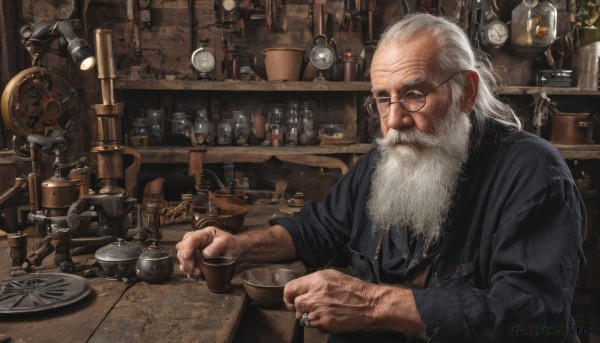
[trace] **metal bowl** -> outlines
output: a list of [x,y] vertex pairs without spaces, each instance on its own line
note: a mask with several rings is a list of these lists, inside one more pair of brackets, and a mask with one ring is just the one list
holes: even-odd
[[192,224],[195,230],[199,230],[209,226],[215,226],[231,233],[237,233],[241,228],[245,219],[245,217],[248,212],[248,208],[244,206],[232,204],[219,204],[217,207],[217,215],[210,215],[205,213],[205,208],[193,206],[194,220]]
[[291,270],[274,267],[262,267],[243,271],[240,276],[243,282],[243,286],[250,299],[256,304],[260,306],[274,306],[283,303],[283,290],[286,283],[300,276]]
[[245,191],[241,189],[230,190],[228,189],[220,189],[213,192],[213,195],[216,199],[218,204],[233,204],[242,206],[246,206],[245,195]]
[[121,238],[117,238],[117,242],[111,243],[97,250],[95,254],[95,259],[102,269],[104,277],[115,277],[120,280],[123,278],[129,278],[135,275],[135,268],[137,260],[144,247],[140,244],[130,243],[125,241]]
[[233,204],[218,204],[218,213],[217,218],[222,225],[223,229],[232,233],[236,233],[239,231],[243,224],[245,217],[248,212],[248,208],[244,206]]

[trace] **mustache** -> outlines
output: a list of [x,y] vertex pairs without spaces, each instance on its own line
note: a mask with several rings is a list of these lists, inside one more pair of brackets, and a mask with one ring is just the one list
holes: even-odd
[[438,145],[438,141],[435,136],[427,134],[422,132],[414,128],[409,130],[400,130],[390,129],[384,137],[377,139],[378,144],[383,147],[394,147],[395,145],[402,144],[415,145],[423,147],[433,147]]

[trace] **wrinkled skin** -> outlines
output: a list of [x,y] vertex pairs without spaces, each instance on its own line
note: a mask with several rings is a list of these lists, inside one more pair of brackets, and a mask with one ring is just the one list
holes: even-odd
[[177,256],[180,263],[180,270],[186,274],[188,278],[196,280],[202,275],[199,262],[205,257],[216,257],[222,255],[226,255],[238,258],[240,254],[239,252],[237,239],[232,235],[215,227],[208,227],[201,230],[186,233],[181,241],[176,245],[177,251]]
[[284,290],[284,301],[287,308],[296,312],[296,318],[300,319],[305,311],[309,314],[309,320],[312,327],[324,332],[342,332],[370,326],[370,314],[374,308],[375,302],[368,294],[372,284],[360,280],[332,269],[328,269],[313,273],[287,283]]

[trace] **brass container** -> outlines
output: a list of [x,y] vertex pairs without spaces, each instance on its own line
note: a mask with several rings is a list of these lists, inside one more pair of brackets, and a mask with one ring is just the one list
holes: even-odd
[[593,124],[589,119],[589,113],[556,113],[552,119],[551,143],[555,144],[574,145],[591,143],[586,139],[591,132]]
[[59,178],[53,177],[41,183],[42,195],[42,207],[49,209],[56,209],[69,208],[69,206],[79,198],[79,180],[75,180],[66,178]]

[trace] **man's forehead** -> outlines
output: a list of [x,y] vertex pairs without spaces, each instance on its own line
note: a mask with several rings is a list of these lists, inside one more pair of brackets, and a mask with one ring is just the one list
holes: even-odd
[[424,47],[421,49],[414,49],[421,44],[414,44],[411,40],[407,45],[398,46],[394,42],[383,45],[376,52],[371,65],[371,73],[373,86],[378,87],[377,83],[381,82],[386,83],[391,81],[406,86],[416,83],[423,83],[434,80],[440,72],[440,65],[438,55],[435,49]]
[[[407,90],[420,87],[419,86],[427,85],[427,86],[432,84],[431,80],[428,76],[424,75],[413,75],[413,76],[405,79],[405,80],[392,83],[393,88],[401,90]],[[372,94],[384,93],[388,91],[389,84],[383,87],[378,87],[375,83],[372,88]]]

